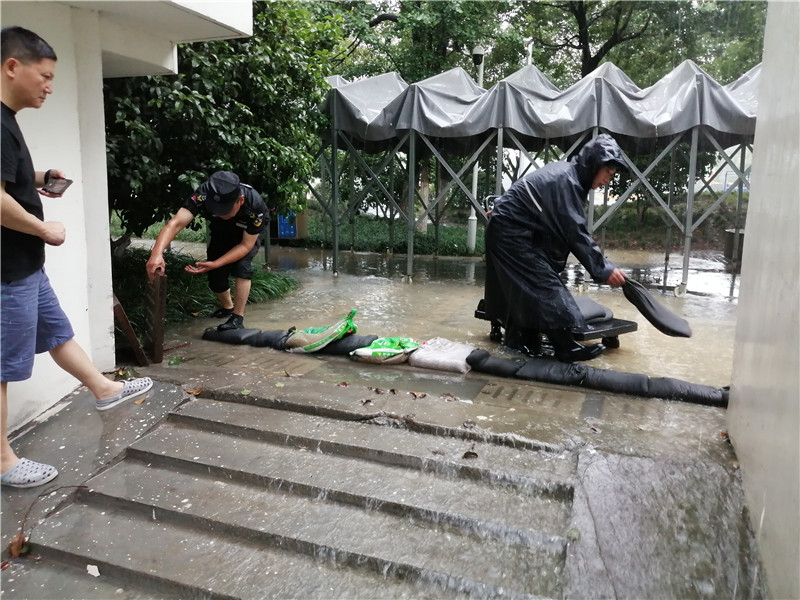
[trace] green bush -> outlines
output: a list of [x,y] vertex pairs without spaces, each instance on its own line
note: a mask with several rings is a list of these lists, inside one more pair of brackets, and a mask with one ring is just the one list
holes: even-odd
[[[195,263],[197,259],[188,255],[168,250],[165,254],[167,279],[166,322],[170,324],[179,323],[214,311],[217,307],[216,297],[208,287],[206,276],[193,275],[185,271],[183,267]],[[141,337],[146,332],[148,287],[145,266],[150,254],[149,250],[141,248],[127,248],[120,259],[112,257],[112,272],[114,293],[121,303],[137,335]],[[298,282],[290,276],[254,268],[249,301],[251,303],[279,298],[298,287]],[[122,334],[118,330],[117,336],[120,340]]]
[[[192,224],[178,233],[175,239],[179,241],[192,242],[206,242],[206,219],[199,214],[192,222]],[[125,231],[121,225],[120,219],[116,212],[112,212],[110,223],[110,235],[114,238],[124,235]],[[146,239],[155,239],[167,221],[163,221],[149,226],[143,233],[141,238]]]
[[[407,229],[405,223],[397,219],[392,227],[388,220],[368,215],[357,215],[352,223],[343,224],[339,230],[339,248],[367,252],[384,252],[407,253]],[[437,244],[436,228],[429,224],[427,233],[414,232],[414,254],[449,256],[460,256],[481,255],[484,251],[484,227],[479,223],[477,228],[475,250],[471,254],[467,250],[467,226],[440,225]],[[331,248],[331,226],[330,219],[323,220],[319,212],[309,211],[309,235],[307,246]]]

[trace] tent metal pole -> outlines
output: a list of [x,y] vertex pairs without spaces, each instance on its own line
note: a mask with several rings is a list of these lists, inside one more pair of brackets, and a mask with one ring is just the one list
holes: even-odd
[[[743,200],[743,181],[739,178],[737,207],[735,216],[733,245],[732,252],[732,262],[735,263],[740,257],[740,235],[741,211]],[[740,171],[744,173],[745,167],[745,163],[746,145],[742,144],[740,147]]]
[[689,264],[692,240],[692,224],[693,216],[694,190],[696,179],[696,173],[699,131],[700,125],[692,128],[691,148],[688,179],[685,222],[684,233],[684,247],[682,280],[680,285],[676,287],[675,292],[676,296],[681,296],[685,295],[687,289]]
[[[662,282],[662,291],[666,291],[671,246],[672,228],[672,224],[667,224],[665,247],[664,272]],[[675,163],[675,147],[673,147],[670,156],[670,164],[669,185],[667,199],[667,207],[671,208],[674,189]]]
[[412,130],[409,139],[409,148],[407,169],[408,171],[408,198],[407,221],[407,262],[406,273],[407,281],[411,281],[413,274],[414,231],[415,225],[415,213],[414,209],[416,190],[416,153],[415,149],[416,141],[416,132]]
[[[350,158],[349,163],[348,190],[348,196],[351,202],[353,201],[355,194],[355,176],[354,169],[355,167],[352,150],[348,149],[347,154]],[[355,225],[356,206],[352,206],[348,205],[348,209],[345,211],[350,224],[350,249],[351,253],[355,251],[355,235],[356,223]]]
[[338,209],[340,192],[339,191],[338,154],[338,133],[334,128],[332,139],[331,172],[331,201],[332,233],[332,246],[333,250],[332,257],[332,270],[334,278],[338,276],[339,250],[339,222]]
[[500,195],[502,192],[503,166],[503,150],[504,138],[503,140],[504,129],[500,126],[497,131],[497,145],[496,166],[495,189],[495,194]]

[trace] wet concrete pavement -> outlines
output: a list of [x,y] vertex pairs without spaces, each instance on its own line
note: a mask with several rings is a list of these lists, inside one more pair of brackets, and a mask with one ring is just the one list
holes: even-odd
[[[14,442],[31,459],[54,461],[62,472],[52,486],[87,485],[58,491],[38,503],[27,518],[36,557],[12,560],[2,573],[3,595],[11,598],[92,597],[476,597],[757,598],[766,596],[748,524],[735,454],[725,438],[725,409],[604,393],[489,376],[357,363],[345,357],[303,355],[203,341],[200,336],[214,321],[202,318],[169,331],[165,363],[137,370],[158,380],[145,402],[97,414],[85,389],[65,399],[54,413]],[[276,269],[290,268],[303,287],[283,300],[249,307],[245,326],[264,330],[322,325],[356,307],[359,333],[449,338],[511,357],[511,353],[488,340],[488,324],[471,317],[481,293],[481,263],[443,259],[421,265],[409,284],[401,273],[380,272],[394,261],[350,255],[353,264],[332,277],[323,254],[282,250],[271,262]],[[642,322],[638,332],[621,337],[621,349],[604,357],[604,367],[670,376],[711,385],[727,385],[731,367],[722,359],[696,367],[709,348],[686,350]],[[723,293],[662,300],[691,321],[694,344],[732,345],[735,302]],[[2,490],[3,549],[40,490]],[[588,293],[607,306],[621,293],[594,289]],[[97,566],[100,577],[89,576],[86,565]]]

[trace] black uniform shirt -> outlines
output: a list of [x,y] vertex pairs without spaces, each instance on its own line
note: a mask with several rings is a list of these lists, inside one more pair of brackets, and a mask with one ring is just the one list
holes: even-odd
[[216,246],[226,246],[231,248],[241,242],[244,233],[253,234],[260,234],[269,221],[269,215],[267,207],[260,194],[247,184],[240,184],[244,199],[244,203],[233,218],[225,220],[212,216],[205,206],[206,195],[209,191],[209,182],[203,182],[183,206],[195,215],[201,214],[208,219],[211,239],[210,241]]

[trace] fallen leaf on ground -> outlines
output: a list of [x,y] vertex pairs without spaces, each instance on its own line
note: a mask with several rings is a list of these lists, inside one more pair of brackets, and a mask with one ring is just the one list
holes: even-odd
[[147,396],[146,395],[142,397],[134,401],[133,400],[133,404],[139,405],[144,403],[147,398]]
[[12,539],[9,546],[9,552],[11,556],[15,558],[19,556],[27,551],[27,540],[21,532],[18,532]]
[[196,388],[198,389],[184,390],[187,394],[188,394],[196,396],[202,393],[203,392],[203,388]]
[[462,458],[467,459],[471,459],[478,458],[478,454],[475,452],[470,450],[465,452],[462,456]]
[[240,391],[241,395],[247,396],[251,394],[252,393],[251,390],[245,389],[245,390]]
[[299,377],[302,375],[300,374],[291,374],[286,370],[284,370],[285,376],[288,377],[292,378],[293,377]]
[[361,403],[362,405],[373,404],[373,401],[370,399],[369,398],[361,400]]
[[426,397],[428,395],[425,393],[420,393],[411,391],[410,394],[414,396],[415,399],[418,399]]
[[339,383],[336,385],[339,387],[347,387],[349,384],[347,382],[343,381]]
[[180,358],[176,357],[169,358],[168,365],[173,366],[179,365],[183,362]]

